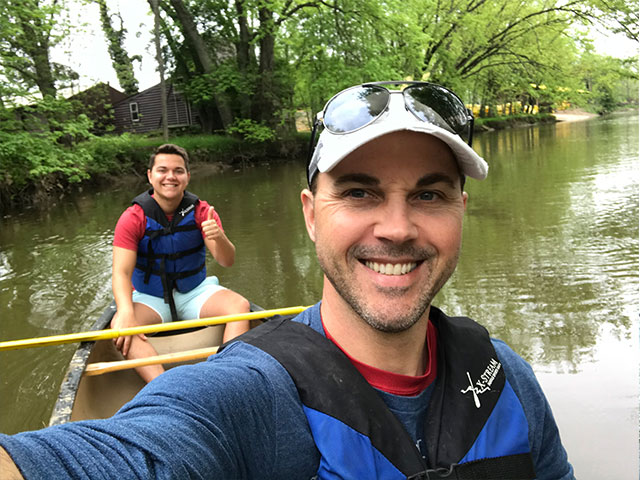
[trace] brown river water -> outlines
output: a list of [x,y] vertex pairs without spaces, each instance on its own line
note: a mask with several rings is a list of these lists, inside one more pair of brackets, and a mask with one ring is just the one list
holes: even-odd
[[[434,303],[450,314],[467,314],[484,324],[494,336],[503,339],[531,363],[551,403],[564,442],[579,479],[638,479],[638,117],[634,113],[574,122],[485,133],[477,137],[475,147],[490,163],[489,177],[483,182],[468,180],[469,201],[464,230],[463,249],[457,271]],[[31,210],[17,211],[0,219],[0,341],[88,330],[110,300],[111,239],[118,215],[145,185],[128,183],[103,191],[93,191],[60,200],[46,211]],[[237,248],[237,262],[231,269],[223,269],[211,262],[207,267],[225,284],[265,308],[314,304],[320,297],[322,278],[302,219],[299,196],[305,180],[302,158],[299,163],[263,164],[212,175],[194,175],[189,189],[216,206],[226,231]],[[1,352],[0,357],[0,432],[11,433],[46,426],[74,345]]]

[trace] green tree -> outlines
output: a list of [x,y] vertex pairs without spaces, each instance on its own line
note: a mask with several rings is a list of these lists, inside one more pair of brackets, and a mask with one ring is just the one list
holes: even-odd
[[627,38],[637,41],[639,40],[639,31],[640,27],[639,16],[638,2],[634,0],[602,0],[594,3],[601,13],[599,16],[600,22],[604,27],[610,30],[614,33],[621,33],[627,36]]
[[67,26],[60,20],[61,4],[55,1],[31,0],[3,0],[0,4],[0,59],[1,73],[9,84],[13,84],[24,92],[29,92],[37,89],[43,98],[48,96],[55,97],[57,90],[56,82],[78,78],[69,68],[51,62],[50,50],[61,38],[67,30]]
[[[133,62],[142,60],[140,55],[129,56],[124,46],[124,42],[127,32],[124,26],[122,18],[119,12],[115,14],[110,14],[107,5],[106,0],[95,0],[99,6],[101,23],[103,31],[108,42],[108,50],[119,82],[125,93],[130,95],[138,92],[138,82],[135,76]],[[119,22],[119,28],[114,28],[111,20],[115,17]]]
[[320,0],[299,1],[281,0],[266,1],[260,0],[207,0],[201,1],[165,0],[162,5],[165,12],[172,22],[166,29],[167,42],[174,56],[176,80],[181,83],[189,95],[202,107],[210,107],[211,111],[204,114],[214,119],[211,123],[226,129],[237,119],[249,119],[256,125],[265,125],[273,129],[281,129],[282,125],[292,127],[291,105],[294,88],[294,80],[283,34],[286,25],[298,22],[304,12],[309,10],[330,9],[327,2]]
[[310,113],[319,111],[329,96],[343,88],[357,83],[385,79],[402,79],[416,75],[420,78],[419,71],[425,35],[416,27],[413,8],[417,8],[417,2],[385,1],[365,1],[345,0],[335,4],[336,8],[321,8],[306,11],[295,23],[288,24],[284,35],[287,48],[291,50],[290,56],[296,81],[295,106],[299,109],[310,109]]
[[[637,99],[638,73],[637,60],[623,60],[596,54],[592,51],[586,51],[574,65],[574,74],[582,83],[581,88],[582,94],[575,97],[575,103],[602,114],[611,112],[617,107],[625,104],[630,100]],[[636,94],[632,96],[629,94],[628,81],[633,82]]]

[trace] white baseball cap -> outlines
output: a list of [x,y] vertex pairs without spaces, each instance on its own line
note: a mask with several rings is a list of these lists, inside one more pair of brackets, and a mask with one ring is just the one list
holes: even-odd
[[459,135],[437,125],[448,125],[436,112],[429,112],[429,121],[419,119],[405,107],[403,96],[400,91],[391,91],[388,108],[370,123],[363,127],[347,133],[335,133],[326,128],[321,133],[312,155],[308,168],[308,177],[310,182],[317,172],[325,173],[335,167],[339,162],[356,149],[369,142],[388,133],[407,130],[431,135],[441,140],[450,147],[458,163],[460,170],[464,175],[480,180],[486,178],[488,171],[488,165]]

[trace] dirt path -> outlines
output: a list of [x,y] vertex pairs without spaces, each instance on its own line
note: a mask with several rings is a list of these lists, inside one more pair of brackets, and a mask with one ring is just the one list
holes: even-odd
[[598,116],[597,114],[591,113],[581,110],[566,110],[564,111],[558,111],[553,113],[557,120],[561,122],[571,122],[587,120]]

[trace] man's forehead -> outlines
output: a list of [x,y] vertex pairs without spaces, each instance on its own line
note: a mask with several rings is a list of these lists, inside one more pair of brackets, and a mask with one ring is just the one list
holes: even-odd
[[450,149],[441,143],[410,142],[404,146],[401,141],[388,141],[371,143],[362,147],[346,157],[329,172],[335,178],[346,178],[361,175],[371,176],[380,180],[398,177],[412,176],[415,181],[423,177],[437,174],[454,177],[459,176],[459,167]]
[[345,163],[363,161],[369,162],[378,161],[391,164],[398,167],[403,167],[415,158],[424,164],[439,164],[441,169],[444,164],[450,164],[457,170],[458,166],[454,155],[450,147],[441,140],[431,135],[409,131],[398,131],[384,135],[362,145],[343,158],[334,169]]
[[453,188],[458,187],[459,175],[446,171],[429,171],[422,175],[415,175],[411,172],[407,175],[379,175],[362,172],[345,173],[341,175],[329,175],[330,181],[333,185],[338,187],[353,184],[368,186],[382,186],[388,184],[402,183],[411,187],[425,187],[440,183],[442,183]]
[[154,166],[158,166],[160,164],[179,163],[183,168],[186,164],[184,159],[180,155],[171,153],[160,153],[156,155],[154,162]]

